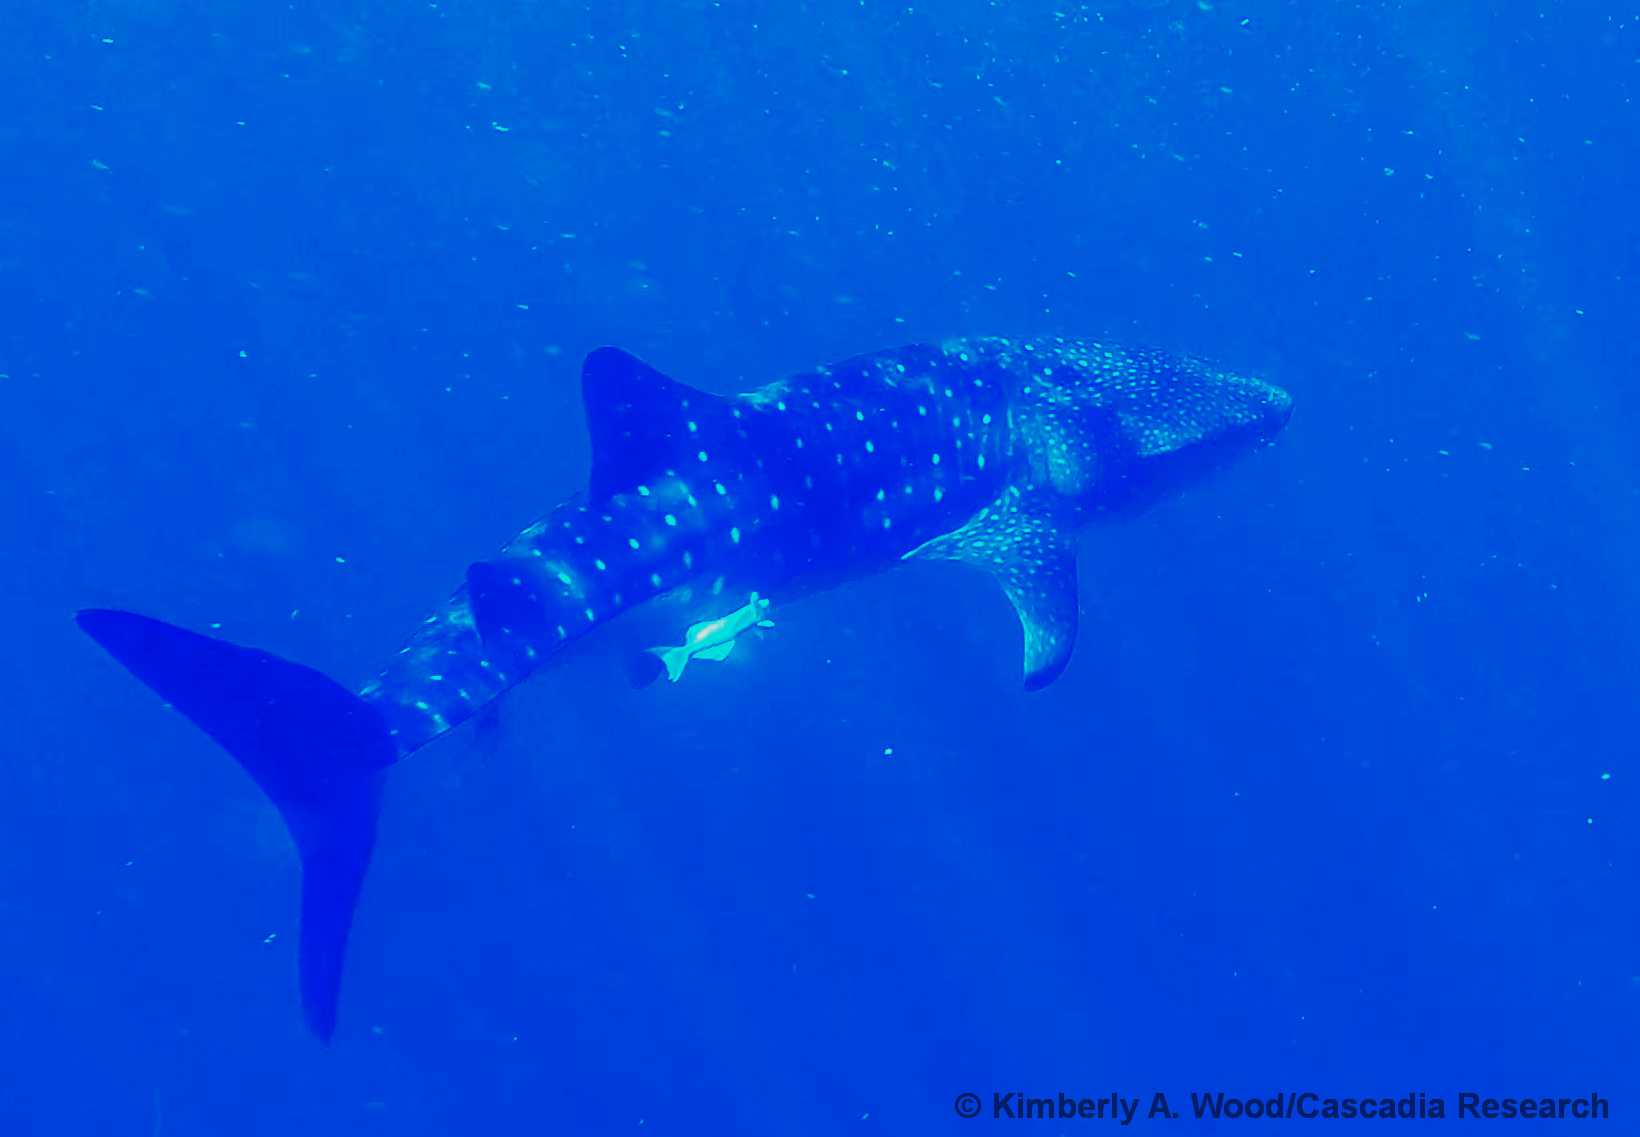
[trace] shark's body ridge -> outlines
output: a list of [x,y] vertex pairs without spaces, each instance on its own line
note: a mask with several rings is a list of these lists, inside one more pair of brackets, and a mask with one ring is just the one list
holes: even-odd
[[617,348],[598,349],[583,364],[583,394],[594,455],[587,488],[518,535],[496,558],[470,565],[464,583],[380,675],[354,696],[313,670],[123,611],[86,610],[80,625],[112,654],[237,757],[286,817],[304,865],[301,959],[303,1002],[313,1029],[326,1040],[332,1031],[346,935],[373,841],[380,780],[389,765],[468,719],[575,641],[641,606],[662,607],[681,624],[763,599],[776,604],[914,559],[951,559],[986,569],[997,578],[1022,621],[1026,688],[1049,684],[1069,663],[1078,610],[1072,534],[1090,521],[1135,512],[1279,432],[1291,410],[1285,391],[1190,358],[1075,340],[975,339],[878,351],[735,396],[715,396],[673,381]]

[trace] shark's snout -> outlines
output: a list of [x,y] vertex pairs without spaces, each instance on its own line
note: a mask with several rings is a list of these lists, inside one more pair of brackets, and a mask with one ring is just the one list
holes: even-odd
[[1291,417],[1293,406],[1292,397],[1287,391],[1262,380],[1247,378],[1241,378],[1236,381],[1249,388],[1246,397],[1251,409],[1249,425],[1255,429],[1259,441],[1269,442],[1286,426]]
[[1146,353],[1133,356],[1130,365],[1113,370],[1097,388],[1099,401],[1116,414],[1124,457],[1110,462],[1110,475],[1101,481],[1099,507],[1117,513],[1136,511],[1201,481],[1275,438],[1291,418],[1294,401],[1287,391],[1263,379],[1227,372],[1198,359]]
[[1213,445],[1268,442],[1286,426],[1292,414],[1293,401],[1288,391],[1259,378],[1221,373],[1214,375],[1203,384],[1202,401],[1210,410],[1203,416],[1202,429],[1195,443]]

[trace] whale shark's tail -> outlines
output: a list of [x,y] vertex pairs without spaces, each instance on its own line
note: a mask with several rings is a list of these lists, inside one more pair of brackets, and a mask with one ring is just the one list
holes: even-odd
[[303,869],[299,963],[302,1002],[310,1026],[324,1042],[333,1034],[342,962],[354,908],[374,842],[382,773],[398,756],[385,721],[375,708],[316,671],[258,650],[243,648],[128,612],[95,609],[78,612],[77,624],[137,677],[195,723],[238,760],[279,810],[298,849]]

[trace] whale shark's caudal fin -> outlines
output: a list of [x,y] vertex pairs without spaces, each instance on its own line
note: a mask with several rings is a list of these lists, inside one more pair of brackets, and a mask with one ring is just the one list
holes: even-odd
[[78,625],[129,670],[235,756],[280,811],[300,854],[303,871],[299,964],[303,1007],[312,1030],[326,1042],[333,1032],[343,957],[353,912],[374,841],[382,772],[397,756],[386,722],[375,708],[316,671],[258,650],[239,647],[129,612],[96,609],[78,612]]

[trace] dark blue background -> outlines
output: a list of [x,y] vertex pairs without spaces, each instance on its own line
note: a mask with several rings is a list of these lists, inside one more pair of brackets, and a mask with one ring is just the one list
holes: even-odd
[[[1140,1096],[1163,1090],[1189,1122],[1189,1092],[1566,1096],[1601,1091],[1620,1130],[1640,1113],[1640,769],[1633,758],[1640,619],[1636,13],[1597,3],[936,3],[169,2],[12,0],[0,13],[0,557],[5,649],[0,661],[0,1130],[9,1133],[810,1134],[989,1130],[951,1112],[959,1092]],[[1019,693],[1018,626],[990,580],[929,565],[802,602],[752,651],[638,694],[597,649],[514,693],[489,739],[461,730],[397,771],[357,921],[334,1045],[306,1036],[294,989],[297,861],[275,815],[237,766],[72,628],[76,606],[126,606],[363,680],[478,559],[582,482],[588,461],[576,375],[584,351],[614,342],[684,381],[727,392],[862,350],[966,334],[1073,334],[1195,351],[1289,387],[1298,411],[1279,445],[1147,517],[1085,539],[1081,646],[1066,676],[1041,695]]]

